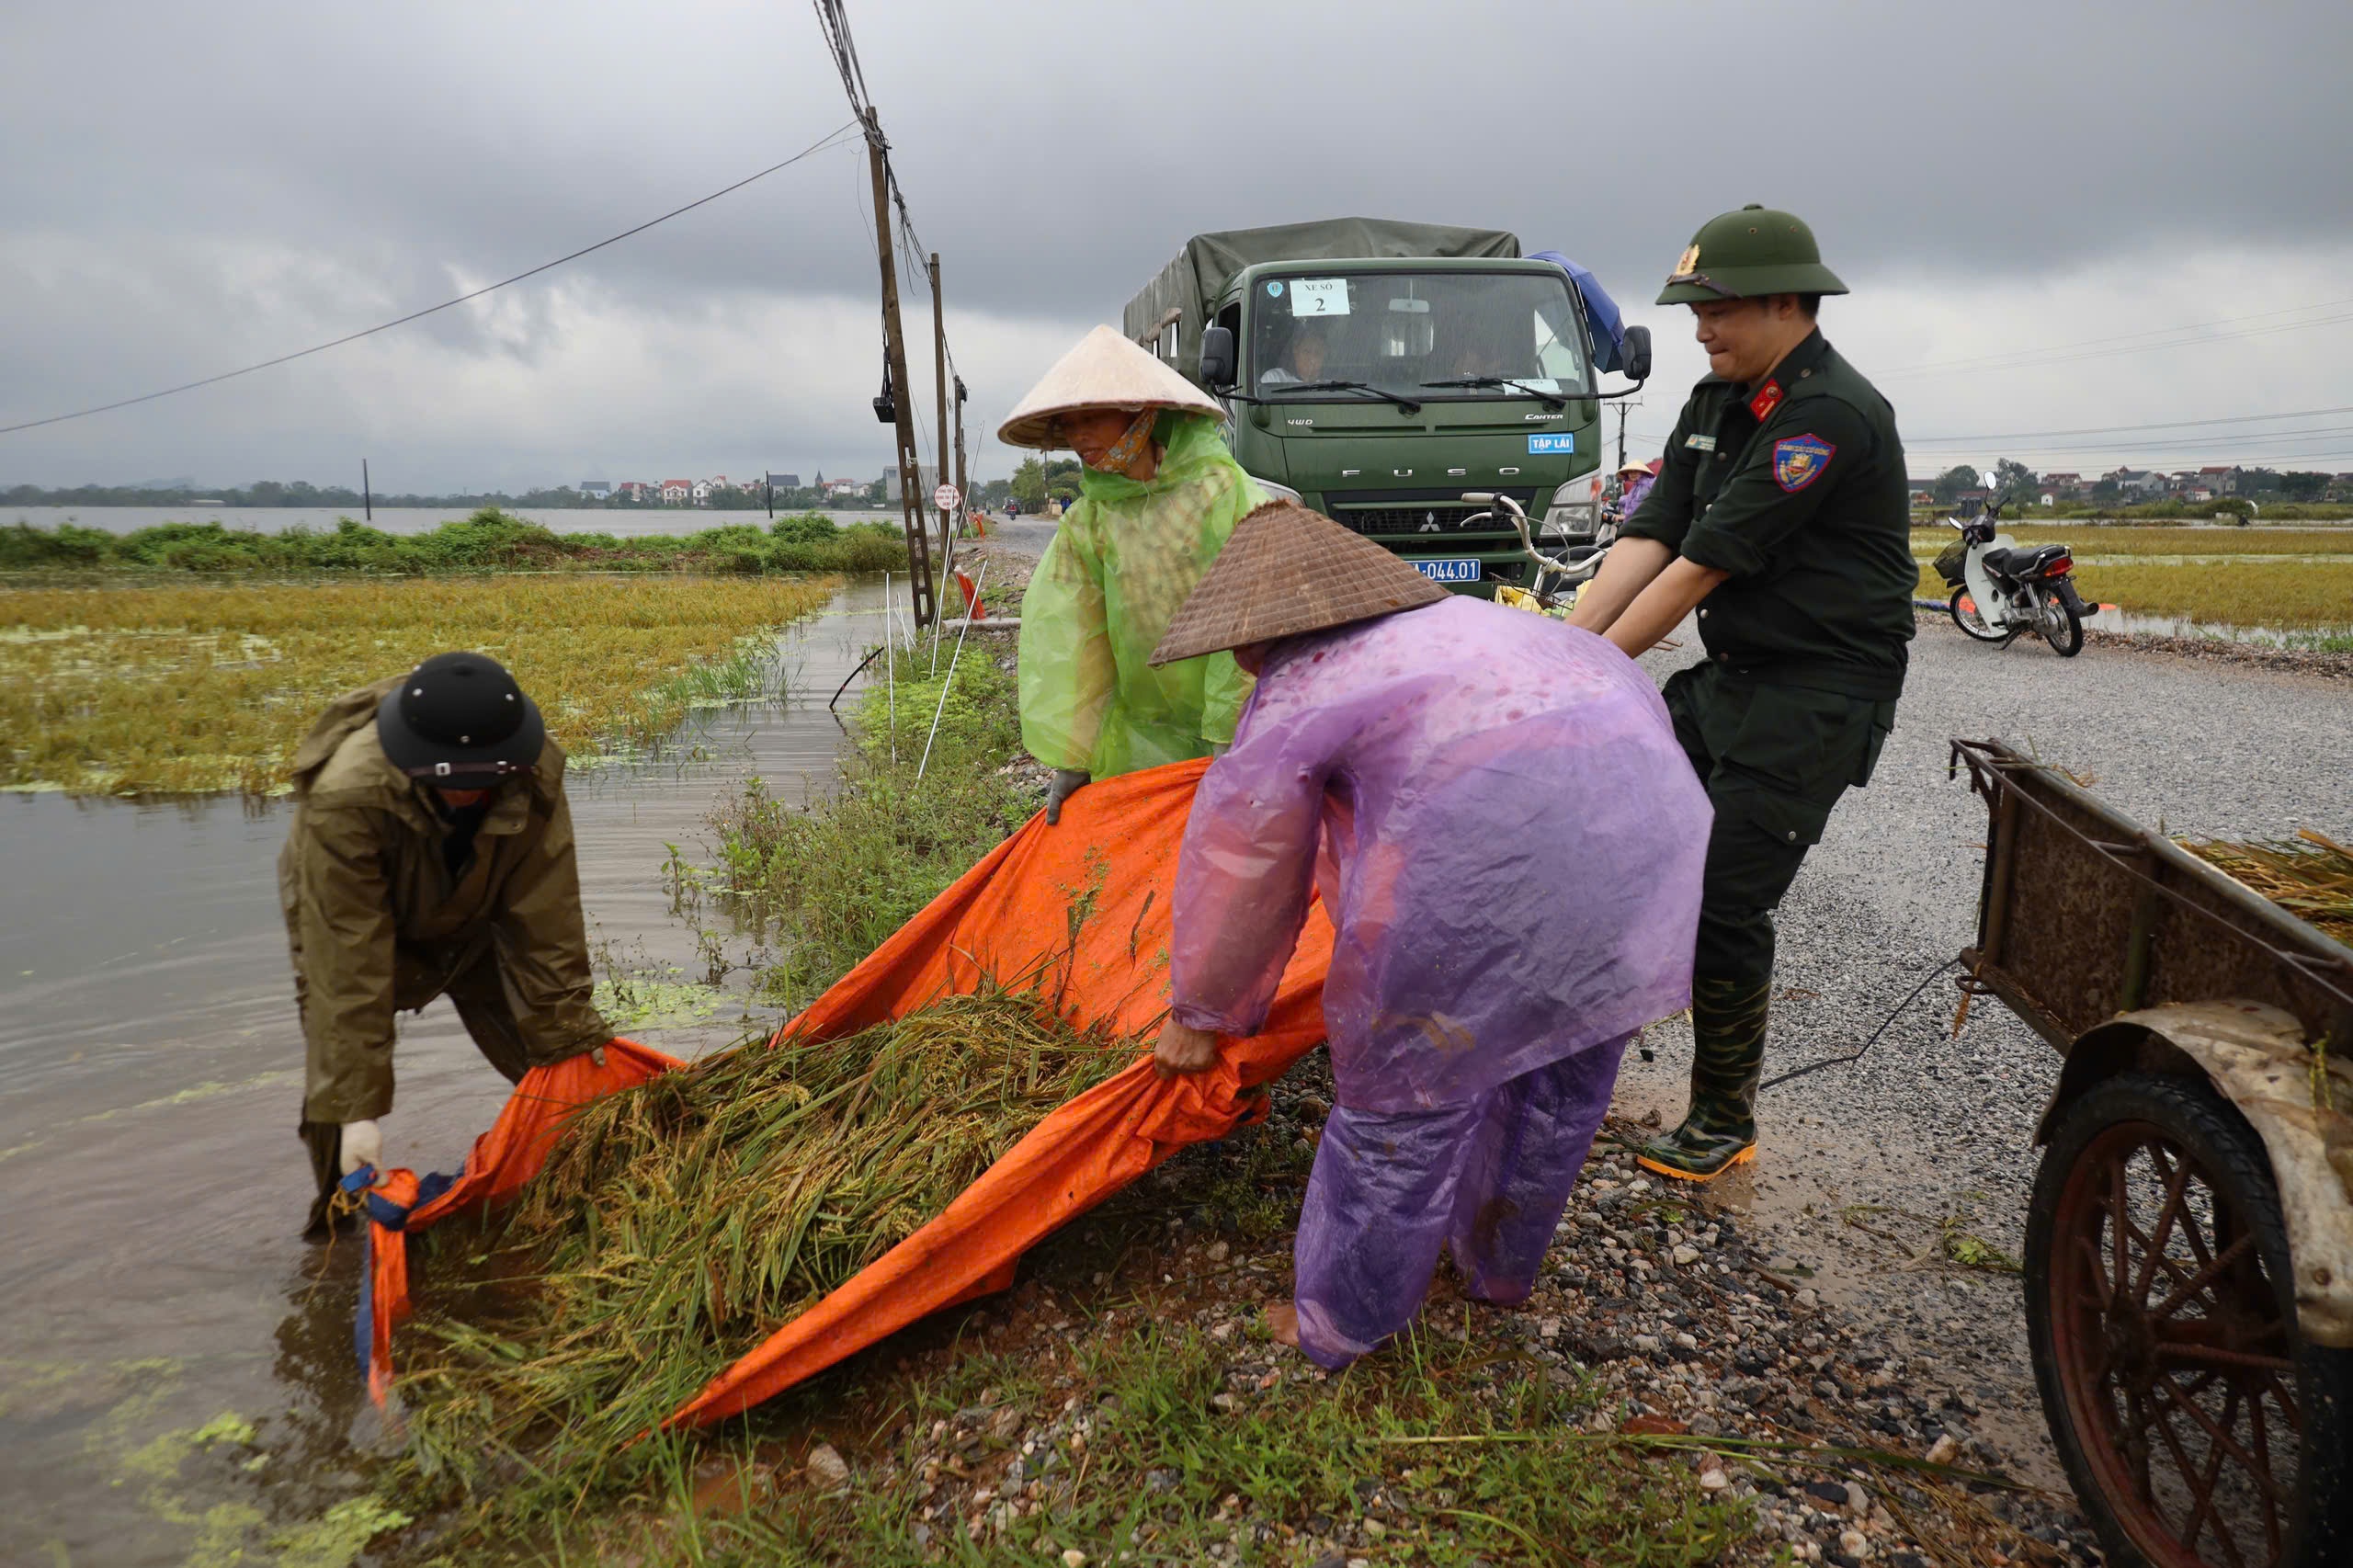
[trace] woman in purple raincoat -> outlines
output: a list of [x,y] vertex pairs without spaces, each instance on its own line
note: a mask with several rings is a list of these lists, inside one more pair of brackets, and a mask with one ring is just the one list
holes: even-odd
[[1340,1367],[1408,1324],[1447,1246],[1472,1297],[1507,1305],[1526,1299],[1609,1098],[1623,1045],[1642,1026],[1686,1007],[1710,811],[1650,679],[1603,639],[1437,588],[1395,557],[1306,508],[1278,501],[1250,513],[1170,626],[1154,663],[1230,648],[1259,678],[1230,750],[1203,778],[1184,841],[1174,899],[1173,1009],[1155,1052],[1164,1073],[1199,1072],[1214,1062],[1217,1039],[1259,1029],[1314,894],[1320,893],[1338,936],[1323,997],[1338,1101],[1319,1148],[1297,1238],[1294,1303],[1268,1309],[1275,1333],[1327,1368]]

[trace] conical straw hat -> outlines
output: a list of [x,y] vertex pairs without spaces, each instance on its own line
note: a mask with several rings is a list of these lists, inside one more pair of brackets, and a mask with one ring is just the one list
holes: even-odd
[[1318,513],[1292,502],[1271,501],[1255,508],[1239,522],[1213,563],[1173,618],[1149,662],[1153,665],[1356,622],[1443,600],[1448,592],[1391,552]]
[[999,430],[998,440],[1008,446],[1051,449],[1061,444],[1053,424],[1059,416],[1083,410],[1169,408],[1224,420],[1225,410],[1176,370],[1108,325],[1097,325],[1059,360],[1017,405]]

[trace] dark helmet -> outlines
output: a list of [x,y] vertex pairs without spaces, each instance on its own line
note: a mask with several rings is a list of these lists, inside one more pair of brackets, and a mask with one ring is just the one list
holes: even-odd
[[534,769],[547,738],[541,714],[502,665],[486,655],[464,651],[436,654],[416,666],[378,706],[377,727],[381,746],[393,766],[414,778],[456,789],[481,788],[506,777]]
[[1811,227],[1791,213],[1750,204],[1738,210],[1719,215],[1703,224],[1681,256],[1656,302],[1662,305],[1781,294],[1844,294],[1849,290],[1822,262]]

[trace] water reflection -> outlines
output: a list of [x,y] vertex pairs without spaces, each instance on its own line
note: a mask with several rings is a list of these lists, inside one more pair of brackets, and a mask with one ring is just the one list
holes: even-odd
[[[309,1177],[297,1139],[301,1052],[273,876],[284,806],[224,799],[132,803],[49,795],[0,798],[0,881],[12,899],[0,936],[0,1561],[177,1564],[201,1545],[220,1562],[358,1488],[381,1435],[350,1349],[359,1250],[347,1239],[326,1255],[299,1242]],[[712,938],[732,964],[755,939],[714,903],[675,903],[662,871],[675,844],[687,861],[708,862],[706,819],[721,793],[755,773],[786,801],[829,785],[840,731],[825,702],[879,631],[880,587],[861,584],[781,642],[776,699],[752,708],[707,710],[663,754],[629,765],[582,768],[570,784],[591,936],[620,967],[700,981]],[[388,1156],[420,1167],[453,1169],[506,1093],[444,1002],[400,1020],[398,1105],[384,1122]],[[632,1031],[669,1051],[690,1055],[771,1021],[745,994],[742,970],[722,973],[715,1006]],[[193,1438],[225,1414],[254,1427],[253,1442]]]

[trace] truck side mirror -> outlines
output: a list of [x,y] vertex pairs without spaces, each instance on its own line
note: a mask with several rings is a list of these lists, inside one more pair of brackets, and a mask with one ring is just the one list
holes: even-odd
[[1230,391],[1235,384],[1235,347],[1233,331],[1226,326],[1212,324],[1203,328],[1199,357],[1199,375],[1202,384],[1213,392]]
[[1643,381],[1647,380],[1652,369],[1652,347],[1651,335],[1646,326],[1630,325],[1623,329],[1620,372],[1631,381]]

